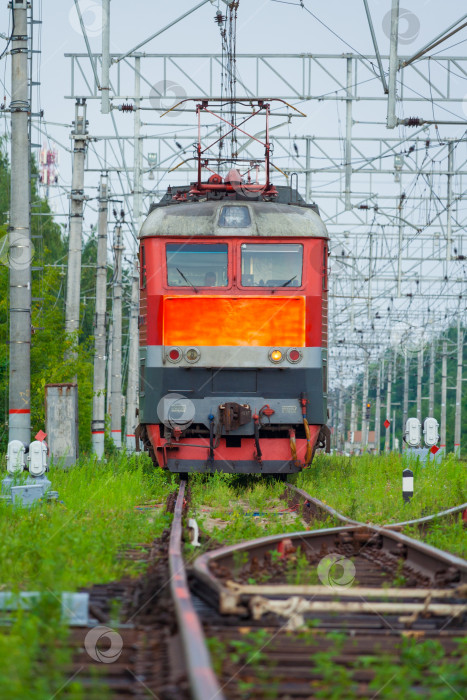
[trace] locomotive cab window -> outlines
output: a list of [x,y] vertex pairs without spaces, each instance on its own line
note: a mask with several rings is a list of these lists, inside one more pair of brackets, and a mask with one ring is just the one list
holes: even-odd
[[166,248],[167,276],[168,285],[175,287],[225,287],[228,283],[228,244],[205,244],[167,243]]
[[303,249],[302,244],[242,244],[241,253],[242,287],[299,287],[302,283]]

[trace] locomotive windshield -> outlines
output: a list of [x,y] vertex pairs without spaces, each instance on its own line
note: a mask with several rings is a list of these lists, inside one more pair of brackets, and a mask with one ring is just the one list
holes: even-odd
[[167,279],[169,286],[214,287],[222,287],[228,285],[228,269],[227,265],[228,255],[228,244],[208,244],[168,243],[166,247]]
[[259,286],[274,287],[301,287],[302,279],[303,246],[299,244],[242,244],[241,249],[242,283],[243,287],[255,287]]

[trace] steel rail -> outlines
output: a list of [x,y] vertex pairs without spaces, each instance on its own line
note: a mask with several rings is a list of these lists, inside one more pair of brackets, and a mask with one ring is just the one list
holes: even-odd
[[[341,526],[327,529],[278,534],[223,547],[200,556],[193,563],[192,572],[200,585],[200,595],[206,599],[207,590],[210,603],[217,603],[221,614],[244,614],[248,611],[241,603],[242,591],[248,591],[245,586],[225,585],[212,570],[213,565],[222,567],[233,568],[236,553],[247,553],[250,561],[254,559],[258,561],[287,537],[295,548],[309,544],[317,551],[326,551],[331,549],[336,539],[350,537],[356,541],[361,534],[368,534],[368,539],[379,538],[380,548],[386,551],[405,550],[404,561],[414,572],[430,580],[432,585],[439,589],[439,580],[456,581],[456,587],[451,591],[455,599],[460,591],[462,596],[467,580],[467,561],[391,530],[370,526]],[[323,586],[322,596],[332,596],[336,594],[333,588],[329,591]],[[358,586],[353,592],[358,596],[359,592]],[[463,605],[462,611],[467,610],[467,605]],[[276,597],[281,595],[279,587]]]
[[467,509],[467,502],[462,504],[451,508],[431,515],[422,517],[417,519],[410,520],[397,523],[392,523],[386,524],[381,527],[387,528],[404,527],[402,526],[416,525],[422,523],[428,522],[442,517],[461,512]]
[[[349,518],[340,513],[330,506],[313,497],[305,491],[287,482],[286,486],[308,501],[313,505],[316,511],[324,511],[344,523],[349,524],[368,525],[364,523]],[[388,529],[413,525],[432,521],[436,519],[467,510],[467,502],[463,504],[426,516],[416,519],[393,523],[387,523],[380,526],[374,524],[374,527],[388,528]]]
[[214,673],[200,620],[194,608],[187,580],[182,551],[182,517],[186,486],[186,481],[181,480],[175,506],[173,523],[171,527],[169,545],[169,566],[171,591],[180,634],[190,687],[193,700],[225,700],[225,697]]
[[348,533],[350,536],[356,529],[368,532],[371,536],[380,537],[382,545],[389,549],[398,546],[406,550],[405,562],[429,578],[434,582],[439,575],[443,576],[447,570],[457,570],[461,584],[467,581],[467,561],[388,528],[351,520],[307,493],[307,492],[287,483],[288,488],[309,503],[312,507],[312,511],[334,517],[342,522],[344,526],[311,531],[309,530],[263,537],[233,545],[225,546],[200,556],[193,563],[193,572],[199,581],[207,585],[221,603],[228,607],[232,592],[225,587],[210,570],[212,563],[227,564],[232,561],[235,552],[248,552],[253,556],[259,557],[281,542],[285,538],[290,539],[292,543],[311,541],[327,546],[331,544],[336,535]]
[[351,519],[335,510],[334,508],[313,497],[305,491],[289,483],[286,483],[286,487],[310,503],[311,508],[315,513],[324,512],[342,522],[349,525],[363,525],[363,523]]

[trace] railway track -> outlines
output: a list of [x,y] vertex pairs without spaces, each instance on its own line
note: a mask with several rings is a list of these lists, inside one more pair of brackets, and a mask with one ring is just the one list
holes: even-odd
[[[191,566],[191,589],[212,653],[225,698],[277,698],[290,700],[320,697],[374,697],[378,673],[368,660],[373,655],[376,665],[380,657],[396,667],[404,653],[401,647],[407,642],[440,644],[447,658],[456,658],[457,640],[466,633],[467,562],[393,531],[352,521],[303,491],[289,485],[290,503],[301,507],[303,517],[311,526],[332,518],[340,524],[336,527],[263,538],[218,549],[198,557]],[[413,681],[417,692],[426,692],[432,681],[428,676]],[[345,686],[340,693],[335,683]],[[370,665],[365,669],[362,658]]]
[[[379,680],[378,660],[384,659],[385,668],[396,667],[409,652],[407,645],[436,644],[450,662],[457,663],[458,640],[466,633],[467,562],[397,532],[404,523],[382,528],[352,521],[304,491],[288,484],[286,497],[291,507],[298,507],[311,530],[266,537],[206,552],[187,565],[183,556],[183,517],[187,504],[187,483],[182,479],[173,509],[174,517],[170,532],[151,551],[140,547],[125,554],[133,559],[148,559],[148,573],[139,580],[94,587],[91,593],[91,612],[99,624],[113,626],[109,598],[120,600],[122,625],[115,627],[122,640],[122,654],[114,664],[91,663],[85,652],[86,627],[73,632],[74,643],[82,650],[75,657],[70,674],[78,670],[91,698],[101,698],[99,688],[108,688],[112,698],[155,696],[161,700],[236,700],[241,698],[295,700],[325,697],[375,697]],[[414,691],[427,695],[432,680],[428,673],[412,680]],[[336,527],[322,527],[331,517]],[[462,697],[467,688],[454,690]],[[347,688],[339,696],[339,684]]]

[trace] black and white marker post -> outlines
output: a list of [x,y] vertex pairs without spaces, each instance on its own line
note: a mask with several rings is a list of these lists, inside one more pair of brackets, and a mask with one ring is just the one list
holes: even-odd
[[413,475],[413,471],[408,468],[403,470],[402,486],[402,490],[404,503],[409,503],[412,497],[414,489],[413,488],[414,480]]

